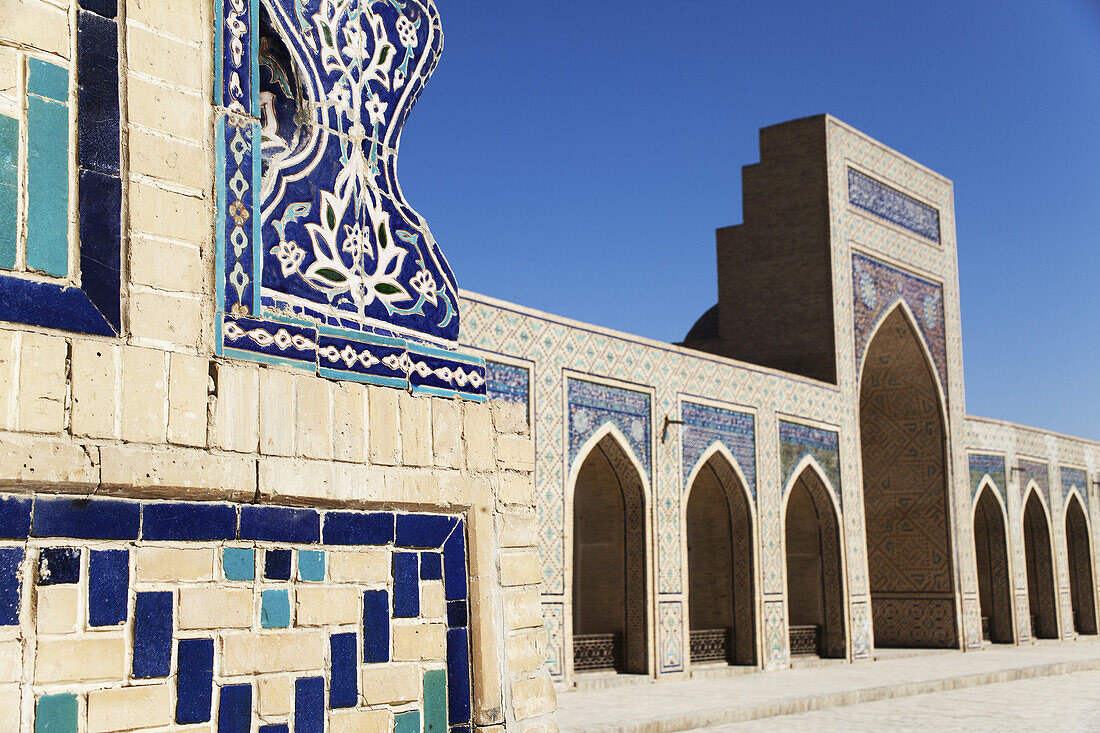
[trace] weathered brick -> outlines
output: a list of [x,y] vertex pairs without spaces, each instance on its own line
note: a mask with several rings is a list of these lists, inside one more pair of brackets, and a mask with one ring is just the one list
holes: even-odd
[[498,516],[500,546],[510,548],[533,547],[538,546],[538,522],[534,514],[527,513],[523,514],[503,514]]
[[[134,75],[129,75],[127,82],[129,121],[143,126],[200,144],[204,136],[206,121],[206,109],[199,91],[188,92]],[[197,159],[193,164],[199,164]]]
[[130,237],[130,277],[132,282],[161,290],[202,295],[204,273],[200,247],[196,243],[154,239],[136,233]]
[[168,379],[164,353],[156,350],[124,347],[122,351],[121,430],[123,440],[134,442],[160,443],[166,440],[168,389]]
[[127,0],[126,6],[128,20],[138,22],[160,32],[169,34],[178,38],[197,41],[205,38],[206,23],[203,10],[205,6],[184,0]]
[[383,666],[369,665],[361,666],[361,680],[362,694],[368,705],[402,703],[419,699],[421,689],[422,671],[419,664],[391,664]]
[[52,585],[36,587],[37,603],[35,613],[36,631],[39,635],[46,634],[60,634],[69,633],[75,630],[79,621],[80,601],[77,585]]
[[214,579],[214,552],[210,549],[184,549],[164,547],[141,547],[136,550],[137,557],[135,577],[138,582],[195,581],[210,581]]
[[259,406],[260,452],[267,455],[290,456],[295,454],[295,426],[294,412],[296,379],[288,372],[266,367],[259,372]]
[[438,619],[446,617],[446,601],[443,583],[439,581],[422,581],[421,586],[421,617],[428,619]]
[[87,711],[87,733],[110,733],[163,726],[172,722],[173,711],[171,687],[166,685],[139,686],[93,691],[88,694]]
[[254,595],[251,589],[190,587],[182,586],[179,591],[179,626],[183,629],[251,628],[254,612]]
[[456,400],[444,400],[440,399],[435,401],[432,407],[432,441],[435,466],[445,468],[462,468],[462,418],[461,403]]
[[525,434],[529,431],[527,409],[527,405],[522,403],[495,400],[490,403],[492,408],[494,427],[499,434]]
[[150,445],[123,444],[119,445],[105,445],[99,448],[101,463],[101,481],[104,486],[119,487],[147,487],[204,489],[219,496],[234,498],[252,498],[256,489],[256,462],[254,456],[217,454],[196,449],[180,448],[168,449]]
[[393,719],[394,715],[390,710],[334,710],[329,713],[329,733],[391,733],[394,723]]
[[208,406],[209,398],[209,360],[202,357],[174,353],[170,355],[169,370],[169,412],[168,433],[169,441],[177,444],[193,446],[205,446],[207,438]]
[[334,440],[334,456],[337,460],[360,463],[366,462],[367,434],[367,391],[366,386],[348,382],[336,386],[333,434]]
[[5,40],[11,42],[50,53],[65,59],[70,58],[70,30],[68,13],[58,7],[35,0],[0,0],[0,14],[5,20],[3,33]]
[[521,435],[504,434],[497,436],[496,447],[498,464],[501,468],[527,472],[533,471],[535,466],[535,459],[534,444],[530,437]]
[[513,712],[517,720],[525,720],[553,712],[556,708],[556,696],[552,685],[548,677],[544,676],[531,679],[512,682],[512,698]]
[[127,653],[125,640],[120,636],[95,635],[87,638],[65,637],[50,640],[38,639],[37,646],[34,683],[39,684],[66,683],[81,683],[102,680],[120,680],[127,674],[129,657]]
[[466,467],[471,470],[490,470],[495,468],[494,455],[494,437],[491,408],[488,404],[466,403],[463,410],[463,436]]
[[407,466],[426,467],[432,465],[431,422],[431,399],[414,396],[403,392],[399,394],[402,463]]
[[132,127],[129,134],[130,169],[132,174],[141,174],[198,190],[204,189],[210,174],[209,157],[201,146],[137,127]]
[[193,347],[199,345],[202,328],[202,310],[199,298],[195,297],[151,291],[134,290],[130,296],[131,330],[136,338],[162,345],[173,345]]
[[65,440],[10,434],[4,438],[4,449],[0,451],[0,479],[9,485],[19,485],[27,487],[64,485],[73,487],[80,486],[96,486],[100,480],[97,450],[93,448],[86,450],[80,445]]
[[187,239],[198,245],[204,241],[205,234],[198,234],[206,230],[194,228],[195,222],[209,220],[210,211],[207,201],[198,194],[190,195],[164,189],[150,182],[135,182],[129,186],[130,206],[129,215],[132,230],[175,239]]
[[202,91],[204,60],[201,49],[197,44],[181,42],[151,31],[142,25],[129,23],[126,29],[127,63],[130,70],[161,79],[171,80],[175,84]]
[[525,508],[533,508],[537,503],[533,475],[529,473],[519,473],[511,471],[505,471],[500,474],[500,486],[498,497],[502,504]]
[[330,553],[328,557],[328,571],[330,579],[335,582],[342,582],[368,584],[382,584],[387,582],[390,576],[391,560],[390,552],[385,549],[370,549],[360,552],[344,552]]
[[293,676],[273,676],[267,675],[260,678],[258,684],[258,703],[259,713],[264,716],[286,714],[293,711],[295,700],[295,680]]
[[72,391],[71,428],[72,435],[100,438],[114,438],[118,436],[117,415],[118,376],[120,369],[119,347],[112,345],[78,339],[73,341],[71,356],[71,387]]
[[23,333],[21,339],[19,374],[19,428],[29,432],[60,433],[65,427],[65,411],[68,345],[64,339],[32,333]]
[[298,584],[295,592],[297,625],[304,627],[338,625],[352,625],[361,621],[360,591],[353,587]]
[[401,451],[400,432],[397,428],[398,424],[398,391],[393,389],[371,386],[368,390],[369,433],[368,437],[370,461],[375,464],[390,466],[395,466],[401,464]]
[[547,634],[544,628],[535,629],[522,631],[508,636],[505,643],[509,672],[515,676],[524,676],[541,669],[547,660]]
[[298,454],[307,458],[330,460],[333,456],[333,440],[332,435],[333,415],[333,383],[315,376],[303,376],[297,378],[295,421],[296,431],[296,445]]
[[0,429],[12,430],[16,428],[15,419],[20,397],[18,386],[18,361],[20,340],[14,332],[0,331]]
[[393,645],[393,660],[398,661],[440,660],[445,659],[446,649],[446,626],[442,624],[402,624],[392,625]]
[[217,398],[215,404],[212,444],[230,451],[249,453],[257,453],[259,442],[259,370],[255,368],[219,363],[217,367]]
[[0,684],[21,681],[23,676],[22,671],[22,643],[18,640],[0,641]]
[[527,586],[508,590],[503,594],[504,606],[504,620],[508,631],[526,628],[542,627],[544,623],[538,586]]
[[327,632],[294,630],[286,632],[258,634],[247,632],[224,634],[222,671],[228,675],[265,674],[323,669],[325,662],[325,655],[328,644]]

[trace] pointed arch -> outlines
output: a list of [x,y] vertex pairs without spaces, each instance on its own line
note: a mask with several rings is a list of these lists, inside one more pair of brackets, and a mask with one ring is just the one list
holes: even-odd
[[899,298],[884,313],[870,336],[861,367],[859,391],[861,461],[873,627],[876,647],[957,648],[959,639],[949,474],[947,416],[943,386],[928,344],[908,304]]
[[1032,636],[1036,638],[1058,638],[1058,626],[1052,542],[1052,528],[1048,507],[1036,482],[1030,480],[1024,493],[1023,529],[1029,608]]
[[823,489],[830,500],[835,516],[839,519],[842,514],[842,504],[838,490],[829,479],[828,474],[819,461],[810,453],[803,455],[788,476],[783,490],[784,506],[789,498],[789,492],[804,475],[808,471],[812,472],[815,479],[821,483]]
[[909,304],[904,298],[898,296],[887,307],[883,309],[879,318],[868,333],[865,346],[859,366],[858,383],[862,383],[872,345],[885,324],[896,312],[900,312],[910,326],[920,348],[926,364],[931,372],[932,378],[942,403],[946,404],[946,385],[944,384],[931,349],[914,313]]
[[565,506],[572,537],[570,564],[572,602],[569,606],[572,620],[571,658],[573,670],[612,669],[622,673],[643,674],[650,672],[650,630],[652,621],[648,590],[651,581],[647,553],[649,531],[649,486],[645,470],[619,429],[609,422],[596,431],[581,448],[571,470]]
[[1097,627],[1091,534],[1087,514],[1084,509],[1085,503],[1075,487],[1067,495],[1065,518],[1065,530],[1074,630],[1081,635],[1096,635]]
[[745,477],[732,453],[719,441],[706,450],[691,473],[683,508],[687,562],[689,647],[692,662],[721,661],[737,665],[753,665],[757,664],[756,601],[755,512]]
[[812,457],[806,456],[784,487],[783,512],[784,531],[783,550],[786,561],[787,613],[791,654],[814,653],[822,657],[844,658],[847,654],[844,565],[839,504],[828,488],[829,483],[825,473]]
[[986,640],[996,643],[1012,643],[1014,639],[1014,626],[1012,615],[1011,569],[1009,563],[1007,535],[1007,511],[994,482],[987,474],[979,484],[972,507],[972,520],[983,635]]

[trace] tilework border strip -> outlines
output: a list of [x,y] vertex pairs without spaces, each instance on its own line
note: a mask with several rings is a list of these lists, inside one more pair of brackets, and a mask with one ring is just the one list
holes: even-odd
[[122,200],[118,47],[118,21],[109,3],[81,0],[77,14],[78,186],[78,219],[81,283],[80,287],[51,282],[33,281],[0,274],[0,320],[103,336],[117,336],[121,331],[121,204]]

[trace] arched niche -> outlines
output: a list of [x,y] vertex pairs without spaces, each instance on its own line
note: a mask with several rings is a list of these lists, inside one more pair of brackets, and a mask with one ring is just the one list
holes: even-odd
[[815,654],[821,657],[842,658],[846,656],[846,643],[844,619],[844,591],[841,561],[840,522],[822,473],[807,464],[793,482],[788,492],[784,512],[785,545],[789,636],[792,655]]
[[1038,491],[1033,488],[1028,492],[1023,518],[1023,531],[1030,617],[1033,637],[1054,639],[1058,637],[1055,583],[1048,515]]
[[1066,538],[1074,628],[1077,633],[1083,635],[1096,635],[1097,631],[1090,534],[1085,512],[1080,500],[1076,494],[1070,494],[1066,509]]
[[925,344],[906,307],[900,303],[882,321],[867,349],[860,385],[860,434],[869,577],[875,645],[879,647],[957,647],[958,638],[951,540],[944,412],[939,385]]
[[696,471],[690,485],[686,509],[685,524],[688,564],[688,610],[690,637],[690,654],[692,663],[721,662],[737,665],[756,665],[753,515],[751,502],[742,478],[731,459],[723,452],[715,451]]
[[641,473],[616,435],[610,432],[599,439],[585,457],[577,473],[573,495],[573,556],[572,579],[573,665],[575,671],[612,670],[622,673],[644,674],[648,672],[647,639],[646,537],[647,533],[646,497]]
[[1013,630],[1011,580],[1008,561],[1005,513],[995,491],[989,483],[984,483],[981,488],[974,506],[974,538],[983,634],[986,640],[996,643],[1010,643],[1014,641]]

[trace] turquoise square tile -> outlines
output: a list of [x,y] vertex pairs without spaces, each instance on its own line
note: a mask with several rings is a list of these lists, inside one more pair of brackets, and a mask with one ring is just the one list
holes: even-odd
[[326,560],[324,551],[313,551],[301,550],[297,552],[298,558],[298,575],[300,580],[310,582],[323,582],[325,578],[325,570]]
[[420,733],[421,731],[419,711],[411,711],[395,715],[394,720],[394,733]]
[[286,628],[290,626],[290,614],[289,591],[284,589],[266,590],[262,592],[261,615],[261,628]]
[[28,58],[28,76],[27,89],[28,93],[40,96],[61,102],[67,102],[69,89],[69,77],[67,68],[43,61],[36,58]]
[[44,695],[38,700],[35,711],[34,729],[35,733],[78,733],[78,701],[74,694]]
[[255,579],[255,554],[252,548],[224,548],[223,553],[223,569],[226,580],[237,581],[250,581]]

